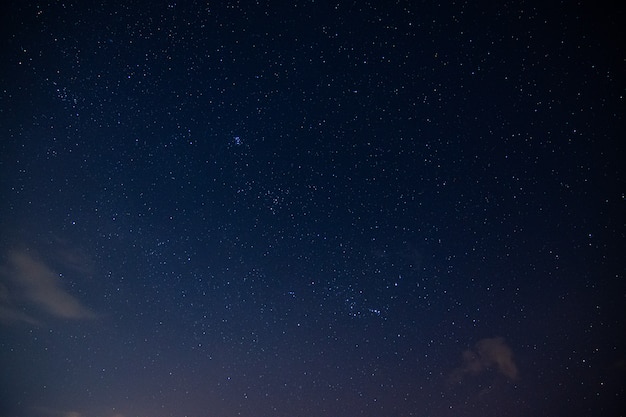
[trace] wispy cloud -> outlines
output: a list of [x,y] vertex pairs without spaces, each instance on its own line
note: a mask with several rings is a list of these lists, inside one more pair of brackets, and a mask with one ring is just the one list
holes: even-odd
[[[95,313],[64,289],[58,272],[54,271],[49,265],[30,252],[24,251],[12,251],[5,255],[6,262],[0,269],[0,321],[7,322],[24,322],[37,325],[41,320],[41,312],[57,318],[72,319],[88,319],[96,317]],[[80,265],[76,265],[74,261],[68,263],[67,254],[59,257],[59,261],[71,269],[80,272]]]
[[455,382],[460,382],[466,374],[479,374],[485,371],[492,369],[496,371],[510,379],[514,380],[518,378],[518,369],[513,357],[513,353],[511,349],[501,337],[480,339],[473,349],[469,349],[463,352],[463,363],[461,367],[455,369],[451,375],[451,379]]
[[85,412],[73,410],[61,410],[49,407],[35,406],[30,406],[29,410],[31,414],[37,417],[85,417],[89,416],[106,417],[124,417],[124,415],[119,413],[109,414],[111,413],[101,410],[90,410]]

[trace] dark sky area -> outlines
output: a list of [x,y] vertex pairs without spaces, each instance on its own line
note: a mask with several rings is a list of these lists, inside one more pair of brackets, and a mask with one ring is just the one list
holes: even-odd
[[626,272],[625,77],[624,9],[597,2],[503,1],[362,1],[333,3],[322,1],[25,1],[3,5],[0,21],[0,417],[356,417],[625,416],[626,391]]

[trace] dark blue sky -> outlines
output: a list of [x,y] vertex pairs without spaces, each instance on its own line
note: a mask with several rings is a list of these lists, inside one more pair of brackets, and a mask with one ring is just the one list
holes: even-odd
[[617,336],[625,333],[625,272],[624,77],[623,10],[583,4],[548,5],[535,1],[490,2],[292,2],[288,4],[261,2],[26,2],[4,7],[1,25],[0,108],[0,417],[118,417],[555,416],[621,415],[626,373],[626,346]]

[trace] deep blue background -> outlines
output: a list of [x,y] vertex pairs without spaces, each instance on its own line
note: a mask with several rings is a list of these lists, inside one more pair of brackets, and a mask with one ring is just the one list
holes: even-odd
[[3,8],[0,73],[0,367],[0,416],[438,416],[619,415],[624,393],[626,351],[618,336],[625,332],[624,89],[624,10],[600,5],[575,4],[547,5],[535,1],[450,3],[415,2],[297,3],[198,2],[25,2]]

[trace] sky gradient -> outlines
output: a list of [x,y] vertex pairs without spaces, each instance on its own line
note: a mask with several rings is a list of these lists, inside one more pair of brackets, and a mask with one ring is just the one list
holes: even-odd
[[0,87],[0,417],[286,417],[623,416],[626,374],[626,304],[624,132],[625,84],[624,10],[579,2],[386,2],[114,2],[14,2],[1,12]]

